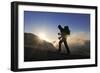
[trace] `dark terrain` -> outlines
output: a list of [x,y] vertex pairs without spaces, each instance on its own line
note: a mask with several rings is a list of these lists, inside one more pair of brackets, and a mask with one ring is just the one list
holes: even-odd
[[[62,52],[60,53],[56,50],[58,49],[54,47],[53,44],[48,42],[44,40],[39,39],[39,37],[31,33],[24,33],[24,61],[27,61],[25,62],[30,61],[37,61],[52,60],[57,60],[72,59],[85,59],[90,58],[90,48],[89,50],[90,46],[89,43],[91,42],[87,41],[86,42],[84,46],[80,46],[70,47],[71,53],[72,54],[67,54],[66,52]],[[75,50],[73,50],[74,47]]]

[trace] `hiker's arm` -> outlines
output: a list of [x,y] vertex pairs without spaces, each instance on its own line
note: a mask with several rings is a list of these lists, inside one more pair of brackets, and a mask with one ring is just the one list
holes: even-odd
[[58,39],[61,39],[63,37],[58,37]]

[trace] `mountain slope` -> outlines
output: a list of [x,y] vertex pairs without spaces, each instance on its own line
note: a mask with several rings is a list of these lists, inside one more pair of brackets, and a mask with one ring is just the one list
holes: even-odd
[[24,36],[24,41],[25,39],[24,43],[25,47],[28,47],[41,50],[52,51],[56,51],[56,48],[53,46],[54,45],[46,41],[41,39],[37,36],[31,33],[25,33]]

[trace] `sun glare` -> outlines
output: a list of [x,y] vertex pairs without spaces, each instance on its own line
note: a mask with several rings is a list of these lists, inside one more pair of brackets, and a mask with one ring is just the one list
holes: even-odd
[[49,42],[50,42],[45,33],[39,33],[39,35],[40,39],[45,40]]

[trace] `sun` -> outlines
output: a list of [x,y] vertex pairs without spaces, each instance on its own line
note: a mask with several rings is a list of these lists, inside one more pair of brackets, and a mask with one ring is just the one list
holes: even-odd
[[40,33],[37,35],[41,38],[39,39],[45,40],[49,42],[51,41],[47,38],[47,37],[45,33]]

